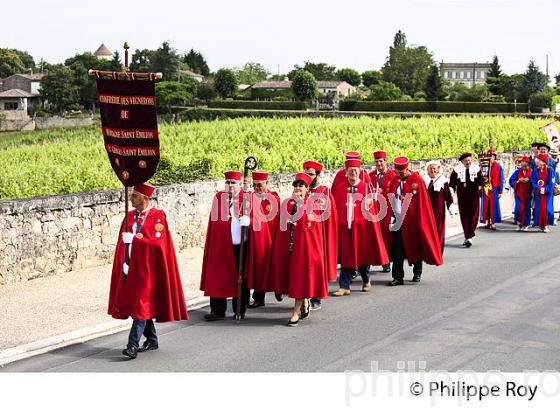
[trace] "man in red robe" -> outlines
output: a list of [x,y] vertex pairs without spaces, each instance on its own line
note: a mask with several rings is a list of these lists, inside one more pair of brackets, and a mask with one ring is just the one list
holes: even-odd
[[413,265],[413,282],[420,282],[424,261],[428,264],[437,266],[443,263],[439,238],[426,186],[421,176],[416,172],[410,172],[408,168],[409,160],[405,157],[397,157],[394,161],[394,166],[399,178],[392,188],[389,195],[391,200],[395,222],[390,228],[393,234],[392,245],[393,267],[392,272],[393,280],[388,286],[404,285],[404,272],[403,265],[405,257],[408,261],[409,265]]
[[[249,229],[249,239],[247,253],[247,285],[249,289],[254,289],[252,297],[253,301],[247,308],[254,308],[265,306],[265,293],[273,289],[267,289],[264,282],[265,278],[265,273],[268,268],[274,237],[280,214],[280,198],[276,192],[269,190],[268,179],[268,173],[264,171],[253,171],[251,176],[253,181],[253,191],[250,196],[251,210],[250,214],[251,222]],[[276,294],[276,300],[282,301],[282,294]]]
[[472,154],[468,152],[464,152],[459,158],[460,163],[455,167],[450,176],[450,187],[454,189],[457,194],[458,207],[465,240],[463,244],[466,248],[471,248],[478,222],[480,207],[480,193],[483,183],[483,179],[480,167],[472,162]]
[[[346,184],[346,169],[344,168],[339,170],[336,174],[332,184],[331,188],[334,193],[336,187],[339,183]],[[359,152],[355,151],[350,151],[345,153],[345,161],[353,159],[361,160],[361,156]],[[369,175],[365,169],[361,169],[359,177],[363,182],[370,183],[370,179]]]
[[[325,273],[328,281],[337,281],[337,275],[338,239],[338,219],[336,205],[333,198],[331,190],[327,187],[318,183],[319,178],[323,168],[322,164],[312,160],[308,160],[303,163],[303,170],[312,180],[309,187],[310,200],[313,205],[321,209],[321,226],[323,234],[323,249]],[[311,300],[311,310],[317,310],[321,308],[321,298],[314,296]]]
[[359,178],[362,172],[360,159],[350,159],[345,162],[346,180],[337,184],[333,192],[338,214],[338,261],[341,266],[341,271],[339,281],[340,288],[331,295],[336,296],[346,296],[350,294],[350,283],[356,271],[360,274],[363,282],[362,291],[367,293],[371,287],[369,272],[370,265],[385,265],[389,260],[384,244],[379,221],[374,218],[377,214],[373,196],[373,189],[371,183],[367,183]]
[[[224,320],[226,314],[227,306],[227,298],[232,298],[232,307],[235,314],[237,307],[238,279],[238,269],[243,227],[248,227],[250,223],[250,218],[242,213],[242,199],[241,182],[242,176],[240,171],[226,171],[225,175],[225,190],[217,193],[213,201],[208,226],[204,251],[200,289],[204,291],[204,295],[210,297],[210,313],[203,317],[208,321]],[[247,286],[246,278],[242,280],[242,296],[240,317],[244,318],[247,305],[249,301],[250,292]],[[245,256],[248,235],[243,238]]]
[[[160,322],[187,320],[188,316],[177,261],[171,236],[164,211],[151,206],[150,201],[155,188],[148,184],[142,184],[134,187],[131,198],[133,208],[123,222],[120,231],[113,264],[109,300],[108,313],[117,319],[134,318],[126,349],[121,352],[131,359],[136,359],[137,353],[158,349],[158,340],[153,319]],[[140,348],[139,344],[142,334],[147,338]]]
[[[381,229],[385,246],[390,258],[391,256],[391,244],[392,234],[389,229],[392,215],[389,201],[388,194],[397,179],[396,173],[392,170],[388,168],[387,157],[386,152],[382,150],[374,151],[375,169],[370,172],[369,176],[374,189],[378,209],[385,206],[386,212],[381,221]],[[383,265],[383,272],[390,272],[391,268],[390,263]]]
[[453,215],[452,207],[453,203],[453,199],[449,185],[449,181],[441,172],[442,167],[440,162],[436,160],[428,162],[426,166],[427,175],[424,177],[424,181],[427,187],[438,232],[441,246],[442,254],[444,249],[445,243],[446,211]]

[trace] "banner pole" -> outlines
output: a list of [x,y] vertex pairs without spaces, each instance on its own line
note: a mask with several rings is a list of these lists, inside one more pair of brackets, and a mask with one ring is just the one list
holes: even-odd
[[127,72],[129,71],[129,48],[130,48],[127,42],[125,42],[123,46],[124,50],[125,50],[124,63],[124,71]]

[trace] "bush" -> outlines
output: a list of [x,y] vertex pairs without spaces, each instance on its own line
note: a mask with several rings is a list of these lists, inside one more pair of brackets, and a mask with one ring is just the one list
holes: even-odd
[[514,104],[506,103],[487,103],[459,102],[437,101],[420,101],[408,102],[392,101],[388,102],[376,101],[359,101],[345,100],[340,102],[339,107],[340,111],[367,111],[390,112],[440,112],[445,113],[449,112],[484,113],[501,113],[528,112],[528,104],[517,104],[516,108]]
[[310,117],[317,116],[317,112],[297,111],[263,110],[245,110],[237,109],[233,110],[225,109],[210,109],[198,108],[183,112],[178,115],[178,119],[181,121],[207,121],[242,118],[280,118],[303,117],[309,116]]
[[540,92],[531,95],[529,99],[529,107],[531,112],[542,112],[546,108],[551,109],[553,96],[550,92]]
[[215,100],[208,103],[209,108],[241,109],[273,110],[304,110],[307,108],[306,103],[302,102],[278,101],[253,101]]
[[368,99],[372,101],[393,101],[398,100],[402,97],[402,92],[399,87],[392,83],[384,81],[380,81],[379,83],[374,85],[370,86],[370,94]]

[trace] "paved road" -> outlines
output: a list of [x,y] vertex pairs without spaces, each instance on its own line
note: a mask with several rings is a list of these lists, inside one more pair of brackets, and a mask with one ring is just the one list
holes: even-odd
[[[285,327],[293,301],[267,301],[267,307],[251,311],[243,323],[237,326],[232,320],[207,324],[201,319],[206,310],[191,312],[189,322],[158,325],[161,349],[139,355],[138,360],[128,361],[120,353],[126,342],[126,333],[104,337],[8,365],[1,371],[52,371],[56,372],[125,371],[243,371],[313,371],[371,370],[372,366],[381,370],[400,370],[406,361],[415,361],[411,366],[428,370],[516,371],[531,370],[560,370],[560,256],[557,251],[560,227],[549,234],[535,232],[517,233],[511,223],[504,223],[496,233],[479,229],[473,248],[461,249],[461,236],[448,240],[442,268],[426,267],[422,282],[394,288],[385,287],[390,274],[374,273],[371,293],[359,293],[360,284],[355,281],[351,297],[329,298],[322,309],[295,328]],[[407,280],[413,275],[409,269]]]

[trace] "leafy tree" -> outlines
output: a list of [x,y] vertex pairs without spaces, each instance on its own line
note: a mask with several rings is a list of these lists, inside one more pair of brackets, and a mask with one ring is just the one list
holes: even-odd
[[486,85],[475,85],[470,88],[462,83],[456,83],[451,89],[450,95],[450,99],[453,101],[476,102],[480,102],[489,97],[490,93]]
[[491,93],[497,95],[501,95],[499,85],[499,81],[503,74],[500,67],[498,57],[494,55],[490,70],[487,74],[486,83]]
[[367,70],[369,71],[364,71],[361,76],[362,76],[362,82],[364,86],[369,88],[371,85],[378,84],[382,79],[382,75],[379,71],[373,70]]
[[292,83],[292,91],[295,97],[300,101],[304,101],[311,100],[315,99],[318,95],[317,82],[313,74],[305,70],[300,70],[293,74]]
[[180,59],[175,49],[170,46],[169,42],[164,42],[153,54],[151,58],[151,71],[156,72],[162,72],[164,81],[170,81],[178,79],[178,74]]
[[138,72],[148,72],[152,71],[152,63],[154,52],[153,50],[145,49],[142,50],[136,49],[132,56],[131,61],[129,67],[131,71]]
[[368,97],[369,100],[376,101],[396,101],[400,99],[403,94],[400,88],[392,83],[381,80],[378,84],[371,85],[370,90],[370,94]]
[[336,67],[329,65],[326,63],[313,63],[309,61],[305,61],[303,68],[296,65],[294,69],[288,74],[288,78],[292,81],[294,76],[298,71],[303,70],[310,72],[314,76],[315,80],[319,81],[330,80],[336,80]]
[[361,82],[361,77],[358,71],[355,70],[350,68],[342,68],[338,70],[337,70],[335,74],[336,74],[336,78],[341,81],[345,81],[350,84],[354,86],[359,86]]
[[248,62],[240,69],[235,69],[236,73],[237,79],[240,84],[254,84],[266,80],[270,73],[264,66],[259,63],[253,62]]
[[287,77],[287,75],[285,74],[274,74],[269,77],[268,80],[273,81],[282,81],[286,79]]
[[86,53],[79,54],[67,59],[64,64],[67,67],[72,71],[72,75],[65,80],[70,81],[78,88],[79,104],[90,109],[94,109],[97,102],[97,88],[95,79],[88,74],[89,69],[107,70],[108,71],[112,69],[111,61],[100,59],[90,52],[84,52]]
[[31,69],[35,70],[36,67],[34,59],[28,52],[15,49],[12,50],[17,53],[22,63],[26,69],[27,70]]
[[62,112],[79,103],[79,90],[73,81],[68,81],[73,78],[74,73],[70,68],[61,64],[49,66],[49,72],[42,78],[40,91],[41,95],[45,98],[49,105],[56,111]]
[[222,68],[217,71],[214,80],[214,86],[217,93],[221,98],[226,98],[235,96],[237,89],[238,84],[236,76],[233,70]]
[[432,65],[426,84],[425,89],[426,100],[430,100],[439,101],[444,100],[447,95],[444,89],[438,66],[436,64]]
[[531,95],[537,93],[546,91],[547,87],[548,79],[546,75],[540,72],[538,67],[532,59],[529,64],[521,82],[518,89],[518,100],[522,102],[528,102]]
[[188,65],[193,72],[200,74],[206,77],[210,75],[209,67],[207,63],[202,54],[191,49],[189,52],[182,57],[182,62]]
[[204,80],[199,86],[197,95],[199,99],[207,101],[209,101],[215,98],[216,98],[217,94],[215,89],[213,80]]
[[501,69],[497,55],[496,54],[493,58],[490,69],[487,75],[487,77],[499,78],[503,73],[502,73]]
[[0,78],[8,77],[12,75],[26,72],[26,68],[17,52],[12,49],[0,48]]
[[119,52],[117,51],[116,50],[113,54],[112,60],[110,62],[110,70],[113,71],[122,71],[123,67],[123,65],[121,61]]
[[383,79],[388,82],[391,82],[398,86],[405,94],[412,95],[424,89],[426,84],[427,78],[430,72],[430,68],[434,63],[432,55],[425,46],[411,47],[406,46],[406,35],[400,31],[395,36],[393,45],[389,51],[389,55],[383,69]]
[[529,107],[532,112],[542,112],[544,108],[552,109],[553,94],[547,90],[546,92],[542,92],[534,93],[530,96],[528,103],[529,103]]
[[196,92],[196,86],[193,88],[192,84],[181,82],[181,83],[173,81],[163,81],[156,83],[155,87],[157,102],[157,108],[159,113],[170,113],[173,106],[183,106],[192,101]]

